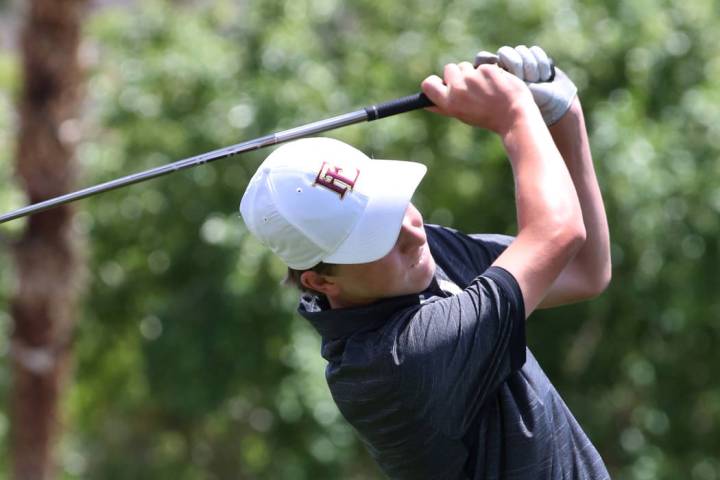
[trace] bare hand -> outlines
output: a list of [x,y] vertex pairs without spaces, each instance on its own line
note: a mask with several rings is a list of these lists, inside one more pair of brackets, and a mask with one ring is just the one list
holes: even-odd
[[481,65],[476,69],[468,61],[457,64],[447,64],[444,69],[444,81],[434,74],[422,81],[422,90],[435,105],[431,111],[456,118],[468,124],[490,130],[502,135],[506,133],[520,116],[529,109],[537,109],[527,85],[515,76],[494,65]]

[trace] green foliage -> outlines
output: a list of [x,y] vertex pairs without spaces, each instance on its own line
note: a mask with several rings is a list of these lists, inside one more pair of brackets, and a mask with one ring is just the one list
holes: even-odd
[[[614,479],[720,479],[720,384],[714,376],[720,332],[719,259],[720,158],[720,59],[716,52],[718,5],[711,0],[469,1],[436,2],[429,0],[339,2],[335,0],[175,2],[152,0],[130,7],[99,8],[89,19],[86,37],[95,60],[89,73],[85,137],[78,150],[86,185],[417,91],[421,80],[447,62],[471,59],[477,50],[522,43],[543,45],[579,85],[610,220],[615,275],[609,290],[593,302],[537,313],[530,321],[528,336],[531,347],[605,458]],[[61,462],[67,478],[375,478],[380,475],[332,403],[324,381],[317,334],[294,313],[295,294],[279,286],[283,267],[249,236],[237,214],[240,195],[267,150],[217,162],[81,202],[76,227],[89,235],[89,286],[77,332],[75,383],[66,402],[68,433],[62,445]],[[512,176],[499,142],[488,134],[424,111],[330,132],[378,158],[414,159],[431,168],[415,199],[427,221],[448,224],[466,231],[514,233]],[[0,97],[0,143],[12,143],[12,98],[4,90]],[[0,311],[13,287],[6,253],[0,254]],[[0,85],[8,91],[17,87],[13,63],[0,55]],[[5,211],[22,203],[15,189],[0,190],[0,205]],[[11,173],[8,148],[0,150],[0,178],[7,186]],[[0,393],[7,390],[5,363],[0,370]],[[17,226],[2,229],[11,238]]]

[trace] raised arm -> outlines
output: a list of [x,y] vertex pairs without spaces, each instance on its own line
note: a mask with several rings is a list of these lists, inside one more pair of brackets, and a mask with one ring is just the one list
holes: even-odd
[[479,53],[475,63],[496,62],[519,78],[527,82],[545,122],[549,127],[554,141],[568,168],[580,202],[586,233],[586,241],[555,282],[541,303],[540,309],[584,300],[600,294],[607,286],[611,277],[611,268],[608,226],[601,194],[595,173],[582,110],[575,85],[562,70],[556,68],[552,82],[545,81],[551,78],[551,61],[543,50],[536,46],[528,48],[522,45],[514,48],[505,46],[498,50],[497,55],[486,52]]
[[583,244],[585,235],[581,209],[570,174],[548,130],[527,86],[516,77],[493,65],[481,65],[476,69],[468,63],[446,65],[443,82],[438,76],[430,76],[422,83],[423,90],[436,106],[433,111],[457,118],[469,124],[494,131],[500,136],[509,155],[515,180],[517,214],[519,229],[516,239],[492,264],[510,272],[517,281],[522,291],[526,317],[539,305],[561,273]]
[[611,268],[609,230],[602,198],[595,173],[580,100],[576,97],[570,109],[555,125],[550,127],[551,134],[566,164],[574,184],[580,202],[587,237],[585,243],[555,282],[540,306],[544,308],[580,301],[597,296],[604,291],[611,279]]

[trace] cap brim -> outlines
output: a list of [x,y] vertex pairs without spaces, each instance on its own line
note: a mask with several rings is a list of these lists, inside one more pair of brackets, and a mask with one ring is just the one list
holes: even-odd
[[367,182],[363,189],[368,193],[369,200],[361,218],[345,240],[335,252],[323,259],[324,263],[347,264],[355,264],[372,262],[381,258],[391,251],[397,240],[406,210],[415,191],[427,170],[427,166],[415,162],[388,160],[370,160],[371,168],[365,167],[357,181]]

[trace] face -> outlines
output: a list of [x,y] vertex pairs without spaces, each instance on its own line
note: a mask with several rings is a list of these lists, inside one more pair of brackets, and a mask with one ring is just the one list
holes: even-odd
[[389,253],[380,259],[369,263],[336,266],[332,275],[325,275],[330,290],[325,292],[333,308],[361,305],[371,303],[378,299],[422,292],[430,283],[435,271],[435,263],[428,246],[422,216],[415,206],[411,204],[407,208],[397,242]]

